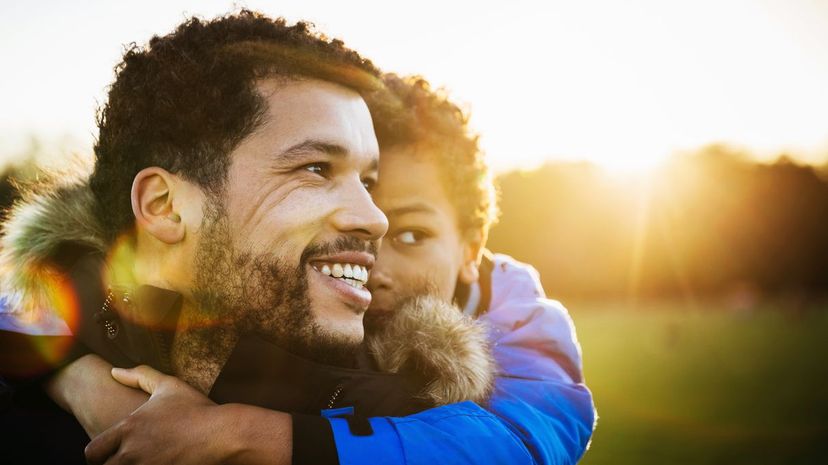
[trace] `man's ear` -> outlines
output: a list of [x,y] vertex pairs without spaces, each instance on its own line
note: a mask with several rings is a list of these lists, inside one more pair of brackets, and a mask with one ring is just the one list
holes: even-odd
[[134,178],[131,193],[131,203],[137,226],[164,243],[174,244],[184,240],[186,229],[179,213],[175,210],[173,202],[176,191],[176,187],[179,182],[178,177],[159,167],[149,167],[140,171]]
[[486,240],[486,233],[480,230],[470,230],[464,235],[463,244],[464,261],[460,269],[459,276],[460,281],[466,284],[471,284],[475,282],[479,279],[479,266],[482,259],[483,250]]

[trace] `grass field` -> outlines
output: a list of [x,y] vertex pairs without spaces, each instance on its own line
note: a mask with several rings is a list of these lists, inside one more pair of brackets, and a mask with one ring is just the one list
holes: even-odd
[[747,314],[722,311],[709,307],[704,311],[686,310],[677,305],[663,304],[633,311],[626,305],[570,304],[584,352],[586,377],[595,399],[600,419],[591,446],[582,461],[582,465],[625,464],[828,464],[828,307],[795,316],[767,310]]

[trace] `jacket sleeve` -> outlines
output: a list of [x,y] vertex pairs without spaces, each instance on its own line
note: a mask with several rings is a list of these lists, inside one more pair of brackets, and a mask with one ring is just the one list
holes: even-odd
[[11,310],[12,300],[10,296],[0,296],[0,375],[16,385],[39,381],[64,365],[88,353],[87,349],[72,337],[68,327],[62,319],[47,312],[43,317],[36,320],[27,319]]
[[593,429],[595,414],[591,393],[583,383],[581,353],[570,317],[559,303],[545,298],[534,269],[501,257],[496,262],[491,309],[481,319],[489,325],[494,357],[500,367],[493,394],[485,408],[469,402],[443,406],[402,418],[371,418],[374,434],[367,436],[351,435],[346,420],[331,420],[340,463],[344,465],[371,463],[406,464],[413,465],[438,463],[455,464],[575,464],[587,448]]
[[447,405],[402,418],[379,417],[370,419],[374,433],[369,436],[358,436],[350,433],[346,419],[330,420],[341,465],[377,463],[420,465],[439,463],[452,464],[575,464],[583,453],[592,431],[593,415],[591,395],[583,385],[565,385],[534,380],[518,380],[500,379],[494,396],[487,410],[471,402]]

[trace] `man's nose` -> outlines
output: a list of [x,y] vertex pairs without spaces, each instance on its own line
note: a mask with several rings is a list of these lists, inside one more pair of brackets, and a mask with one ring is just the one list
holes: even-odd
[[334,226],[338,231],[356,236],[362,239],[374,241],[379,239],[387,233],[388,223],[386,216],[374,203],[370,195],[360,180],[356,182],[350,182],[341,200],[342,204],[334,214],[332,219]]

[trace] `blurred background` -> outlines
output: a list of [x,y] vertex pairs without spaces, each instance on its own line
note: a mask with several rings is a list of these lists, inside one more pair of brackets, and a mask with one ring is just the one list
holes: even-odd
[[490,247],[532,264],[540,271],[547,293],[569,307],[583,347],[587,381],[593,391],[600,417],[593,442],[582,463],[805,464],[828,463],[828,89],[828,4],[817,0],[660,2],[656,1],[369,2],[145,1],[137,2],[3,2],[0,6],[0,174],[0,200],[6,205],[15,196],[7,178],[35,176],[34,164],[59,166],[88,158],[95,135],[94,111],[103,100],[125,43],[145,43],[153,33],[166,33],[189,15],[214,16],[243,5],[276,16],[310,20],[330,36],[339,37],[387,71],[422,74],[466,106],[499,178],[502,215],[491,236]]

